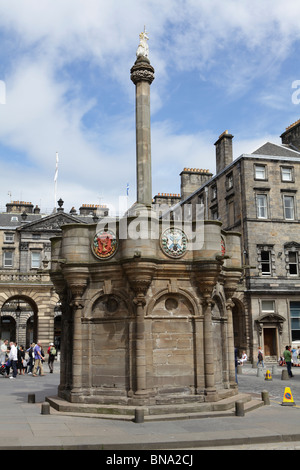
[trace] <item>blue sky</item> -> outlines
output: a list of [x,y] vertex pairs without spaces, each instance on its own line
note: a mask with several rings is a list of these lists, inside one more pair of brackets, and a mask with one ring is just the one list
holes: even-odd
[[126,196],[126,183],[130,184],[130,202],[135,202],[135,90],[130,78],[130,69],[134,62],[140,34],[145,24],[149,35],[150,60],[155,70],[155,79],[151,86],[152,164],[153,196],[159,192],[180,193],[179,175],[184,167],[205,168],[215,172],[215,142],[225,129],[233,134],[234,159],[242,153],[250,153],[267,141],[280,143],[279,137],[288,125],[300,118],[300,104],[293,99],[293,82],[300,80],[299,59],[300,35],[300,2],[296,0],[226,0],[109,0],[62,0],[55,2],[48,0],[0,0],[0,79],[6,88],[5,104],[0,103],[0,207],[3,211],[8,200],[22,200],[38,204],[43,210],[52,211],[54,204],[54,180],[56,150],[60,156],[56,198],[63,198],[66,212],[73,206],[77,209],[83,204],[107,204],[117,211],[119,196]]

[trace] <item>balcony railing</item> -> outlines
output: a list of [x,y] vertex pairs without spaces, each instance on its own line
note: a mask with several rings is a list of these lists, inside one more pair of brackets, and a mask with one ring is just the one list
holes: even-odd
[[51,282],[50,277],[48,271],[29,272],[9,271],[4,270],[0,270],[0,283],[40,283]]

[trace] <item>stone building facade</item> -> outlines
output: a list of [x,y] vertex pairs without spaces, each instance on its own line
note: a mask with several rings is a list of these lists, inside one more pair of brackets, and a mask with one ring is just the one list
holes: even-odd
[[85,223],[93,221],[93,217],[106,215],[108,209],[104,206],[97,206],[83,205],[78,215],[73,208],[70,214],[65,213],[60,199],[57,210],[51,215],[41,214],[40,209],[32,204],[21,201],[13,201],[6,204],[6,212],[0,214],[0,247],[1,253],[0,276],[0,307],[1,311],[0,334],[2,340],[6,339],[16,341],[20,345],[28,347],[31,342],[35,342],[40,339],[45,348],[50,342],[55,342],[57,348],[60,349],[61,331],[61,305],[59,299],[49,275],[51,264],[51,247],[50,238],[61,233],[61,226],[70,223]]
[[233,161],[232,142],[233,136],[226,131],[220,136],[216,143],[216,175],[211,178],[184,198],[180,204],[196,204],[203,203],[205,210],[205,219],[221,220],[225,231],[236,231],[241,232],[243,275],[234,303],[233,314],[235,345],[241,353],[244,349],[255,362],[258,346],[262,346],[266,356],[275,360],[282,354],[286,344],[300,342],[300,289],[299,238],[300,202],[299,198],[300,180],[300,157],[299,136],[300,121],[289,127],[282,135],[282,145],[268,142],[251,154],[243,154]]

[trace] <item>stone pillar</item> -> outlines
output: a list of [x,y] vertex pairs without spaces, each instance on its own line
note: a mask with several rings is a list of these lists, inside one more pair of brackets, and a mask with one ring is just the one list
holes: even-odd
[[139,405],[143,404],[143,399],[147,399],[151,393],[147,383],[147,363],[146,340],[145,317],[145,313],[144,308],[146,304],[146,294],[151,284],[156,268],[155,263],[149,262],[145,262],[141,260],[141,261],[128,262],[123,264],[124,273],[134,294],[133,301],[136,307],[135,332],[134,330],[133,339],[135,343],[135,371],[134,376],[136,380],[136,387],[134,395],[137,400]]
[[72,388],[70,396],[70,402],[76,402],[80,401],[80,397],[82,390],[82,370],[83,366],[82,361],[82,324],[81,320],[82,316],[82,310],[84,306],[83,295],[85,289],[87,285],[87,280],[88,274],[86,269],[77,267],[78,268],[71,268],[64,268],[68,284],[72,293],[72,299],[69,306],[72,308],[73,322],[73,340],[72,344],[73,348],[72,355],[72,366],[71,364],[72,372]]
[[232,298],[236,290],[241,274],[241,270],[236,270],[228,268],[224,268],[225,272],[224,281],[224,288],[226,299],[227,321],[228,355],[229,373],[229,377],[230,385],[232,388],[236,387],[235,372],[235,359],[234,348],[235,350],[234,339],[233,322],[232,311],[234,304]]
[[227,316],[227,329],[228,351],[228,358],[229,378],[230,386],[234,388],[236,383],[235,376],[235,366],[234,343],[233,321],[232,312],[232,308],[234,307],[234,303],[232,302],[227,302],[226,304]]
[[146,302],[142,296],[135,298],[136,310],[136,385],[137,389],[136,390],[135,395],[145,395],[147,387],[146,378],[146,349],[145,336],[144,313],[144,306]]
[[152,203],[152,187],[151,164],[151,141],[150,118],[150,86],[154,78],[154,68],[152,67],[148,58],[144,56],[139,56],[131,70],[131,79],[136,86],[136,149],[137,183],[137,202],[150,207]]
[[214,362],[215,364],[214,351],[213,339],[212,324],[212,302],[211,298],[207,298],[204,302],[204,355],[205,377],[205,392],[207,396],[208,400],[213,399],[213,397],[216,393],[215,383]]

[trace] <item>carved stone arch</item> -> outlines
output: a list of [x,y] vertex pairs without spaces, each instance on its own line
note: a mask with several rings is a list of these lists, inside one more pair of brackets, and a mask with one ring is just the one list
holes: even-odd
[[166,312],[173,312],[173,314],[176,310],[179,315],[180,306],[179,302],[177,307],[175,301],[172,306],[172,300],[168,304],[168,299],[180,300],[181,299],[186,299],[187,307],[189,304],[190,315],[194,316],[202,313],[201,305],[199,301],[188,291],[179,287],[176,292],[172,292],[168,288],[160,290],[156,293],[147,305],[145,314],[148,316],[152,315],[154,310],[159,303],[165,301],[165,307]]
[[112,289],[109,293],[105,293],[103,289],[99,290],[90,300],[87,307],[85,314],[85,318],[93,317],[95,309],[97,308],[97,304],[102,303],[106,304],[106,308],[108,313],[112,314],[117,312],[118,308],[117,304],[113,304],[113,300],[120,304],[123,303],[127,310],[129,316],[133,315],[132,307],[127,295],[121,290]]

